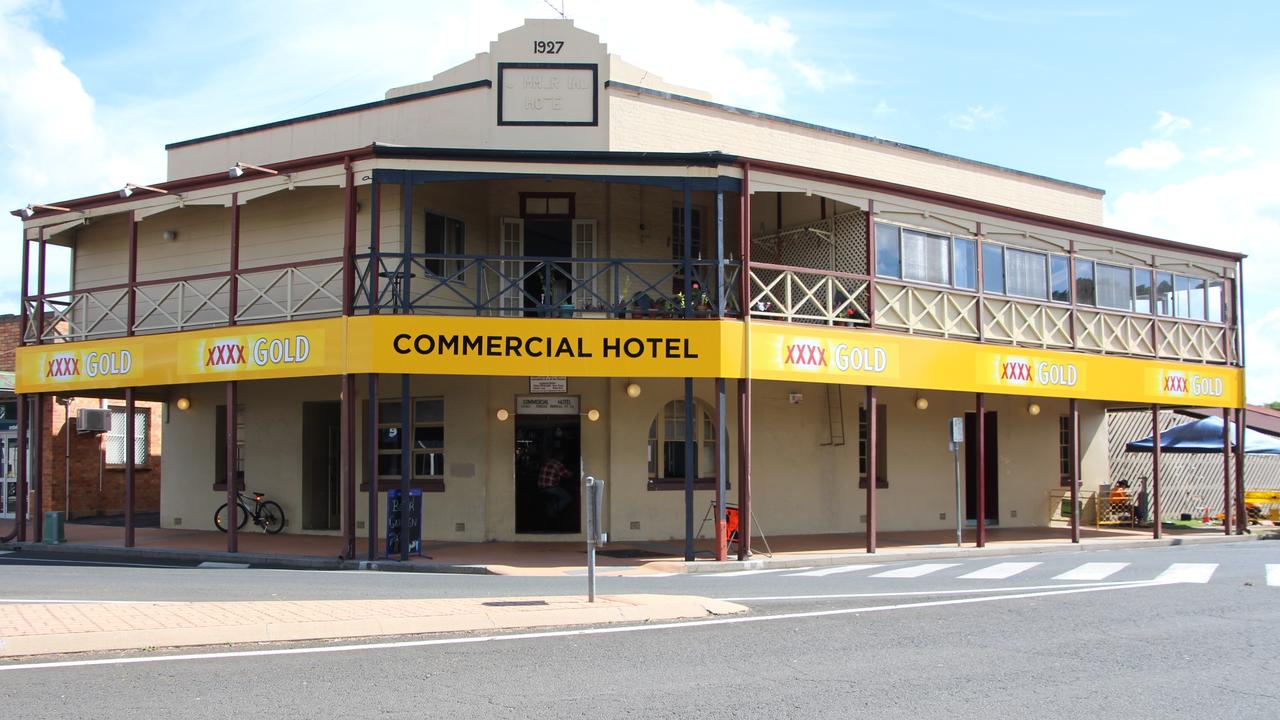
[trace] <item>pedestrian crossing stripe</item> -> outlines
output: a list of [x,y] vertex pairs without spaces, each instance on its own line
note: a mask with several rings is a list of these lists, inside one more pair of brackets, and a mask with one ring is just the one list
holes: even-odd
[[835,566],[800,572],[789,573],[788,576],[799,577],[803,576],[808,577],[818,577],[872,569],[874,568],[883,567],[883,564],[862,564],[858,565],[851,565]]
[[1155,579],[1155,583],[1208,583],[1218,565],[1217,563],[1173,563]]
[[1103,580],[1131,564],[1126,562],[1090,562],[1058,575],[1053,578],[1055,580],[1084,581]]
[[959,563],[928,563],[917,565],[899,568],[878,573],[870,577],[889,578],[917,578],[938,571],[959,565]]
[[1266,569],[1266,583],[1270,586],[1280,586],[1280,564],[1267,564]]
[[738,577],[754,575],[785,572],[789,570],[806,570],[810,568],[782,568],[760,569],[736,571],[721,573],[715,573],[712,577]]
[[1038,562],[1004,562],[984,568],[959,576],[962,579],[1005,579],[1021,573],[1042,563]]

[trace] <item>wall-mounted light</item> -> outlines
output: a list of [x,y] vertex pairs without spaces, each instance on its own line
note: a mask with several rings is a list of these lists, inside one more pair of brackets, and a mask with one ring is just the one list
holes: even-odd
[[629,383],[626,388],[626,394],[631,398],[638,398],[641,394],[642,391],[641,386],[636,383]]
[[598,421],[600,417],[600,413],[598,409],[590,409],[586,414],[587,419],[592,422]]
[[1027,411],[1029,415],[1034,416],[1040,414],[1041,408],[1039,404],[1033,402],[1028,404]]
[[176,240],[178,236],[178,231],[170,229],[163,231],[162,236],[163,239],[168,242],[172,242]]
[[59,206],[39,204],[28,204],[27,206],[13,212],[19,215],[24,219],[29,219],[34,216],[37,209],[49,210],[65,212],[70,212],[70,208]]
[[497,410],[495,415],[498,421],[503,422],[507,421],[510,417],[510,413],[506,408],[502,408]]
[[188,410],[191,406],[190,398],[182,397],[176,400],[175,405],[179,410],[184,411]]
[[929,405],[929,400],[925,397],[917,397],[914,402],[916,409],[923,411],[928,409]]
[[162,194],[168,194],[167,190],[162,189],[150,186],[141,185],[130,183],[126,183],[124,187],[117,192],[122,199],[127,199],[133,194],[135,190],[144,190]]
[[259,166],[241,162],[238,162],[228,170],[228,176],[232,179],[240,178],[244,175],[246,170],[253,170],[273,175],[279,174],[278,171]]

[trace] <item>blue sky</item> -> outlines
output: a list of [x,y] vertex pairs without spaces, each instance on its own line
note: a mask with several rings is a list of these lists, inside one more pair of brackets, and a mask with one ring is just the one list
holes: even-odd
[[[1280,3],[1099,2],[1095,4],[1008,2],[878,2],[800,3],[664,0],[636,3],[565,1],[565,10],[580,27],[600,34],[613,52],[674,82],[711,91],[715,100],[1106,189],[1108,225],[1248,253],[1249,397],[1254,402],[1280,399],[1280,285],[1271,278],[1280,265],[1280,58],[1273,35],[1280,22]],[[164,179],[164,143],[380,98],[389,87],[419,82],[482,51],[499,31],[554,13],[544,0],[457,2],[202,1],[173,3],[0,0],[0,207],[8,209]],[[0,267],[0,312],[17,310],[15,267]],[[0,233],[18,238],[18,221],[4,216]]]

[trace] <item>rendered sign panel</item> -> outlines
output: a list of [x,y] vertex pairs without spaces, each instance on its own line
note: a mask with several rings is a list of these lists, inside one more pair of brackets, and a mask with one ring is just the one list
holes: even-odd
[[599,124],[598,66],[592,64],[549,63],[500,63],[498,70],[498,125],[548,125],[591,126]]

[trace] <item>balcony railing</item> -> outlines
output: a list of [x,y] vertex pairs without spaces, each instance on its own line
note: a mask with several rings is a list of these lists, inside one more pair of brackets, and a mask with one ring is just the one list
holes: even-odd
[[[871,326],[885,330],[1022,346],[1210,363],[1231,363],[1238,358],[1232,328],[1225,324],[1030,300],[884,278],[767,263],[751,263],[746,279],[752,318],[840,326]],[[356,255],[353,312],[584,318],[741,317],[742,265],[732,261],[656,259],[583,259],[523,256],[436,255],[387,253]],[[29,344],[99,339],[128,335],[131,297],[134,306],[132,331],[137,334],[180,331],[229,325],[232,274],[225,272],[105,286],[29,298],[24,303],[28,321],[24,341]],[[343,263],[338,257],[244,269],[236,274],[235,322],[247,324],[337,316],[343,312]],[[686,271],[696,290],[686,296]],[[717,294],[717,276],[724,278]]]
[[[382,253],[356,256],[357,289],[356,312],[481,315],[523,317],[717,317],[741,315],[737,287],[740,265],[730,262],[723,262],[722,310],[718,303],[716,289],[717,262],[712,260],[632,259],[578,259],[557,257],[414,254]],[[686,295],[685,267],[690,274],[694,290]]]

